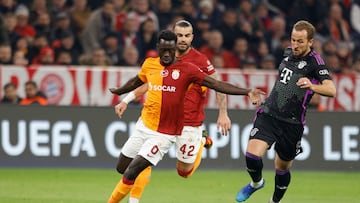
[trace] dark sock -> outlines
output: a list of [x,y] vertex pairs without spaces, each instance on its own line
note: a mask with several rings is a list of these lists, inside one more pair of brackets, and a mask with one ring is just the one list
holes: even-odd
[[273,201],[275,202],[279,202],[283,197],[286,191],[291,179],[291,175],[289,170],[276,170],[275,181],[275,188],[273,196]]
[[247,170],[252,179],[253,182],[259,182],[262,178],[262,173],[263,165],[262,158],[260,157],[247,152],[246,155],[246,160]]

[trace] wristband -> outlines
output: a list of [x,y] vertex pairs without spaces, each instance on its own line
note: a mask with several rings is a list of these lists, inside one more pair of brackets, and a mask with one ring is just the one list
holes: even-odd
[[131,90],[131,92],[127,94],[127,96],[121,101],[127,104],[135,99],[136,97],[133,90],[132,92]]

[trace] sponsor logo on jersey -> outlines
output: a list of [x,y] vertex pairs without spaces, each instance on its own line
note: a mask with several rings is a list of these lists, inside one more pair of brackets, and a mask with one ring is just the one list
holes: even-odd
[[175,86],[161,85],[154,85],[151,83],[149,83],[149,85],[148,89],[151,90],[157,91],[172,92],[176,92],[176,88]]
[[300,63],[299,61],[298,68],[299,69],[303,69],[307,64],[307,62],[305,61],[301,61]]
[[172,72],[172,77],[175,81],[176,80],[178,79],[180,75],[180,71],[176,69],[175,68]]
[[321,69],[323,70],[319,70],[319,74],[322,75],[329,75],[329,71],[326,69]]
[[287,68],[284,68],[281,73],[280,76],[281,79],[280,80],[281,83],[286,84],[287,84],[287,83],[290,79],[293,73],[293,71]]

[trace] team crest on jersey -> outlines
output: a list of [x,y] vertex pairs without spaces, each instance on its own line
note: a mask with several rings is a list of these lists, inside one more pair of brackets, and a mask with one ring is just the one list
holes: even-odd
[[167,77],[169,73],[169,71],[165,69],[163,71],[162,69],[160,73],[161,77]]
[[301,61],[300,63],[299,61],[298,68],[298,69],[302,69],[307,65],[306,61]]
[[172,71],[172,77],[175,81],[176,80],[178,79],[180,75],[180,71],[176,69]]

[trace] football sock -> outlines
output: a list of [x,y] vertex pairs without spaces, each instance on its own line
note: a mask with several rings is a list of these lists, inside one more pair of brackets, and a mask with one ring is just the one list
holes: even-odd
[[257,186],[257,184],[258,182],[260,186],[261,185],[263,180],[262,179],[262,173],[263,165],[262,158],[253,154],[246,152],[246,162],[247,170],[252,180],[252,187]]
[[137,177],[132,188],[130,192],[130,197],[131,197],[138,200],[140,199],[144,190],[146,186],[150,181],[152,168],[150,165],[149,167],[145,168]]
[[204,142],[201,142],[200,145],[200,147],[194,163],[194,166],[190,173],[187,177],[190,177],[197,169],[200,165],[202,158],[202,154],[204,147]]
[[275,188],[273,196],[273,200],[274,202],[278,202],[281,200],[285,193],[289,184],[291,179],[291,175],[289,170],[276,170],[275,181]]
[[108,201],[108,203],[117,203],[121,201],[130,191],[134,183],[134,181],[132,180],[128,180],[124,177],[123,177],[116,186],[113,191]]

